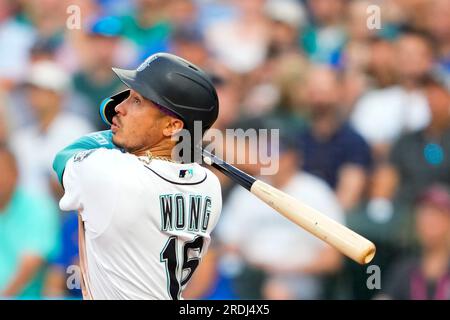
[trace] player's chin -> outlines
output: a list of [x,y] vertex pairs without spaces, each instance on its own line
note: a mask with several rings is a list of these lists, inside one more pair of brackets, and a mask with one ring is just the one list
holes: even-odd
[[124,147],[123,142],[123,140],[120,133],[116,132],[113,132],[112,141],[115,145],[122,148]]

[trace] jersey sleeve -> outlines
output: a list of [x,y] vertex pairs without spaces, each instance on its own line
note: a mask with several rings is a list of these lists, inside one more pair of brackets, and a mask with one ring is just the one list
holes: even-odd
[[115,204],[114,199],[118,198],[120,177],[118,172],[124,172],[120,167],[123,162],[121,158],[126,156],[118,150],[111,150],[104,148],[78,152],[71,158],[67,162],[63,176],[63,183],[65,187],[65,193],[59,204],[61,210],[68,211],[75,210],[79,211],[85,224],[86,230],[95,236],[100,234],[107,228],[114,212]]
[[89,150],[100,148],[104,148],[111,149],[117,148],[112,141],[112,133],[109,129],[104,131],[101,131],[92,133],[84,136],[74,142],[57,153],[53,162],[53,168],[57,175],[60,183],[63,184],[62,178],[66,167],[67,161],[72,158],[75,154],[79,154],[80,152],[84,152],[89,153]]

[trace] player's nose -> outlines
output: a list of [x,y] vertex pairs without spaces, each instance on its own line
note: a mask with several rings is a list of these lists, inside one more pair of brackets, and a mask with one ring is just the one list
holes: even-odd
[[128,96],[128,98],[123,100],[122,102],[115,106],[114,111],[115,109],[116,114],[126,115],[126,106],[130,98]]

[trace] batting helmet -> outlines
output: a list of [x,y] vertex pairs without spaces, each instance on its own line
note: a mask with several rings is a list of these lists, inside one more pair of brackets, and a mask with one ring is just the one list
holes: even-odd
[[[182,120],[186,129],[193,133],[194,121],[202,121],[202,134],[213,125],[217,118],[219,109],[217,93],[210,79],[205,72],[193,64],[177,56],[166,53],[157,53],[147,58],[136,70],[112,69],[124,84],[152,102],[170,111]],[[127,98],[130,90],[128,89],[104,100],[100,106],[100,114],[104,122],[111,126],[115,113],[115,107]]]

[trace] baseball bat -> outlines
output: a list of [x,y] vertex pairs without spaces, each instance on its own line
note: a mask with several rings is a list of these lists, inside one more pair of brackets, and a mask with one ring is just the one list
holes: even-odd
[[270,185],[246,173],[227,163],[203,148],[202,153],[205,163],[215,168],[245,188],[285,217],[291,221],[335,248],[342,253],[360,264],[368,264],[373,258],[376,251],[375,245],[370,241],[352,230],[330,218],[317,210],[306,205],[293,197]]

